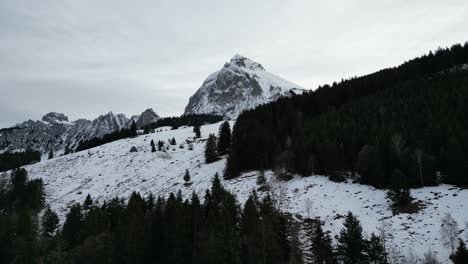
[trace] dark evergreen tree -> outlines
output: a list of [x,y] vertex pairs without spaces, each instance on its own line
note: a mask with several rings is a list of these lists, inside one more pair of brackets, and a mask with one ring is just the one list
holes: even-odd
[[340,232],[338,239],[338,252],[340,260],[344,261],[344,263],[355,264],[368,263],[367,257],[365,253],[366,247],[366,242],[362,235],[362,228],[360,223],[358,219],[350,212],[349,212],[346,217],[343,224],[344,228]]
[[65,241],[68,248],[72,248],[76,246],[81,240],[81,229],[83,225],[83,217],[81,207],[82,206],[78,203],[71,206],[70,210],[66,216],[66,219],[63,226],[63,237]]
[[156,152],[156,149],[155,144],[153,140],[153,138],[150,143],[151,148],[151,152]]
[[314,224],[311,225],[311,230],[308,230],[307,234],[310,241],[310,245],[309,254],[311,263],[316,264],[331,264],[336,263],[332,245],[332,240],[330,236],[329,232],[324,232],[322,228],[323,224],[320,220],[316,220]]
[[83,208],[84,210],[88,210],[92,207],[93,203],[93,201],[90,194],[89,193],[86,197],[84,202],[83,203]]
[[461,239],[459,239],[459,244],[455,252],[450,258],[454,264],[463,264],[468,263],[468,251],[466,247],[465,242]]
[[207,140],[205,147],[205,162],[207,163],[211,163],[217,160],[218,160],[216,150],[217,146],[216,145],[216,138],[214,134],[210,134]]
[[195,138],[200,138],[201,136],[201,131],[200,126],[196,125],[195,127],[194,125],[193,131],[195,134]]
[[381,238],[373,233],[372,232],[370,239],[369,239],[366,251],[370,262],[376,264],[386,264],[386,255]]
[[186,183],[190,181],[191,179],[190,174],[188,169],[186,169],[185,173],[183,178]]
[[44,212],[41,222],[41,233],[43,237],[49,238],[53,236],[59,224],[59,219],[57,214],[48,207],[47,207]]
[[223,155],[227,153],[231,146],[231,130],[230,125],[228,121],[224,121],[221,125],[219,129],[218,139],[217,146],[217,151],[218,155]]
[[170,144],[172,145],[176,145],[176,141],[174,137],[170,140]]
[[54,158],[54,155],[53,150],[50,150],[48,154],[48,158],[49,160]]
[[161,151],[162,150],[164,146],[164,142],[160,140],[158,142],[158,151]]

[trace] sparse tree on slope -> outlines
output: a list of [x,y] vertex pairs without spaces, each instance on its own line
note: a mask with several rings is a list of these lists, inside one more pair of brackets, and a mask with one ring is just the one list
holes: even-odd
[[350,212],[349,212],[345,219],[343,224],[344,228],[340,232],[338,239],[338,253],[340,257],[345,263],[350,264],[355,264],[368,263],[366,255],[364,253],[366,248],[365,245],[365,241],[363,238],[361,225],[358,219]]
[[195,125],[197,126],[194,126],[193,131],[195,134],[195,138],[200,138],[201,136],[201,130],[199,125]]
[[156,152],[156,149],[155,144],[153,140],[152,139],[150,143],[151,149],[152,152]]
[[187,168],[186,170],[183,178],[186,183],[190,181],[191,177],[190,176],[189,170]]
[[210,134],[206,143],[205,150],[205,159],[206,163],[211,163],[217,160],[216,145],[216,138],[214,134]]
[[227,152],[231,146],[231,131],[230,127],[229,122],[226,121],[220,126],[219,131],[219,136],[217,146],[217,150],[219,155],[223,155],[227,153]]
[[441,223],[441,239],[445,246],[450,247],[451,251],[451,254],[453,254],[456,245],[455,245],[458,238],[458,224],[453,218],[450,213],[446,213],[444,217],[442,218]]

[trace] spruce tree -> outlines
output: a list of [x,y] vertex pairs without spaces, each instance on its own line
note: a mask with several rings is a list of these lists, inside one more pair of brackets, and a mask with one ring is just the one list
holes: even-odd
[[89,210],[93,204],[93,201],[90,195],[91,194],[88,194],[85,199],[84,203],[83,204],[83,209],[85,210]]
[[362,234],[362,228],[360,223],[358,219],[350,212],[349,212],[346,217],[343,224],[344,228],[341,229],[340,234],[338,238],[338,253],[344,262],[350,264],[356,264],[367,263],[367,259],[365,253],[366,246],[365,245],[365,241]]
[[195,138],[200,138],[201,136],[201,130],[199,125],[195,125],[197,126],[194,126],[193,131],[195,134]]
[[210,134],[207,140],[205,147],[205,159],[206,163],[211,163],[217,160],[216,145],[216,138],[214,134]]
[[454,264],[463,264],[468,263],[468,251],[466,247],[465,242],[461,239],[459,239],[459,244],[455,252],[450,258]]
[[371,263],[379,264],[381,263],[385,263],[386,257],[385,251],[383,246],[382,239],[378,236],[373,233],[372,233],[367,246],[367,254]]
[[219,129],[219,133],[217,145],[217,150],[219,155],[223,155],[227,153],[227,152],[231,146],[231,130],[230,125],[228,121],[224,121],[226,122],[222,123]]
[[151,149],[152,152],[156,152],[156,149],[155,144],[153,140],[152,139],[150,143]]
[[83,216],[80,204],[79,203],[73,205],[70,209],[66,216],[66,219],[63,226],[62,233],[67,246],[70,248],[72,248],[78,244],[81,240],[81,234],[83,223]]
[[54,158],[54,155],[53,150],[50,150],[48,154],[48,158],[49,160]]
[[176,145],[176,141],[174,137],[170,140],[170,144],[172,145]]
[[331,264],[336,263],[334,256],[332,244],[332,240],[329,232],[324,232],[322,227],[323,223],[318,220],[312,226],[312,230],[307,231],[310,241],[310,250],[309,254],[312,263],[317,264]]
[[186,169],[185,173],[183,178],[186,183],[188,183],[190,180],[191,179],[190,174],[188,169]]
[[47,237],[48,238],[52,237],[59,224],[59,219],[57,214],[48,207],[45,210],[41,220],[41,233],[43,237]]

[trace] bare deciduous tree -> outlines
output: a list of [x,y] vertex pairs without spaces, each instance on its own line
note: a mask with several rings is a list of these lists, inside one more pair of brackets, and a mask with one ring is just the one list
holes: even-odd
[[423,151],[420,149],[416,149],[415,154],[416,156],[416,160],[418,164],[421,184],[421,186],[424,186],[423,182],[422,167],[422,163]]
[[451,253],[453,254],[454,249],[456,245],[456,243],[458,239],[458,223],[453,218],[450,213],[446,213],[444,217],[441,220],[441,238],[444,245],[451,248]]
[[435,253],[430,249],[429,248],[428,252],[424,253],[424,258],[423,256],[422,264],[439,264],[439,261],[438,261]]
[[395,134],[394,136],[393,134],[391,141],[392,139],[393,148],[397,156],[398,157],[402,156],[401,155],[402,150],[405,144],[404,140],[401,136],[400,134]]

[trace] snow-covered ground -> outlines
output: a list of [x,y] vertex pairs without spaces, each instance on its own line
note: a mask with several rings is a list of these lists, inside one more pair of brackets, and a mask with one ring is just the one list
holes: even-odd
[[[95,148],[45,161],[26,167],[31,178],[39,177],[44,180],[48,203],[63,219],[68,207],[75,202],[83,202],[88,193],[96,200],[102,201],[116,196],[127,197],[135,190],[145,195],[151,192],[156,196],[164,195],[181,190],[183,195],[187,197],[195,190],[202,198],[205,190],[211,186],[211,179],[217,171],[221,176],[225,165],[225,159],[209,164],[204,164],[204,151],[205,141],[209,133],[217,133],[220,123],[202,126],[202,138],[195,141],[192,150],[188,150],[187,139],[193,139],[194,133],[191,127],[174,130],[163,128],[160,132],[117,141]],[[385,196],[385,192],[368,186],[350,183],[335,183],[322,176],[296,177],[288,182],[279,182],[274,179],[271,172],[266,172],[268,183],[277,200],[281,200],[280,209],[304,216],[318,216],[327,222],[326,228],[337,236],[342,226],[343,217],[349,210],[358,216],[367,235],[375,231],[383,218],[389,225],[389,233],[392,247],[402,254],[407,254],[411,248],[419,257],[430,248],[437,253],[440,260],[447,264],[450,249],[442,246],[440,235],[440,219],[449,211],[459,225],[460,229],[466,228],[468,221],[468,191],[447,185],[412,190],[412,195],[425,203],[426,208],[416,214],[402,214],[393,216]],[[256,180],[257,172],[244,173],[240,178],[222,182],[225,187],[237,195],[240,203],[244,202],[253,189],[257,189]],[[162,140],[166,142],[174,137],[178,143],[166,152],[151,152],[150,141]],[[192,185],[184,186],[183,176],[187,168],[190,172]],[[468,229],[459,235],[466,241],[468,237]],[[132,146],[136,147],[138,152],[129,152]],[[184,143],[184,148],[179,148],[180,143]]]

